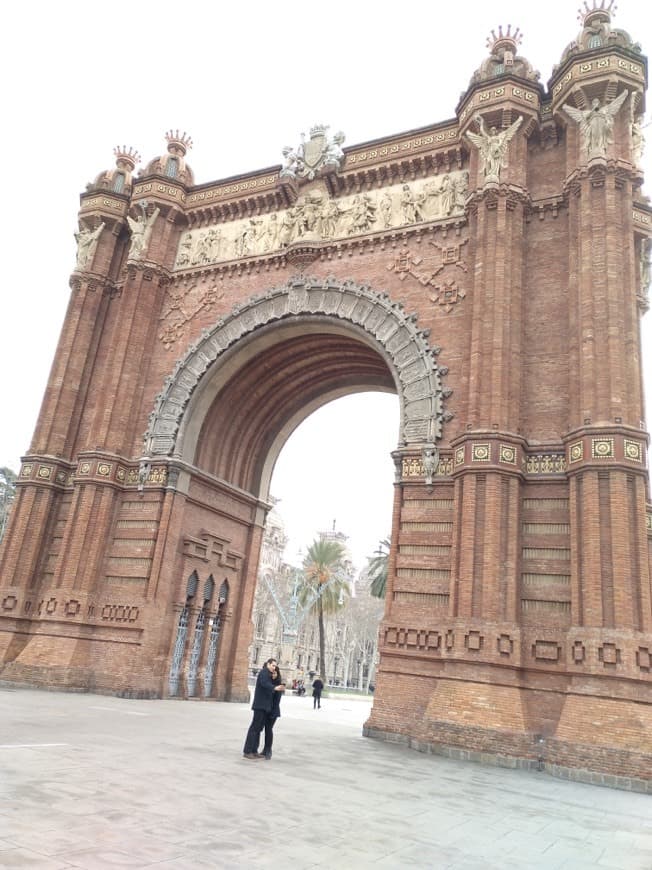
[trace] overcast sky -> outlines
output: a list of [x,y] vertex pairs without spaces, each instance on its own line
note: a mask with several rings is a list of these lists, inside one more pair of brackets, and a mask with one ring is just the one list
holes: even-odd
[[[395,5],[370,1],[285,3],[136,0],[128,5],[102,0],[71,2],[12,2],[3,13],[4,42],[0,62],[4,90],[2,112],[4,132],[2,235],[3,246],[0,363],[3,414],[0,429],[0,464],[19,469],[19,458],[28,449],[69,296],[68,279],[74,266],[79,194],[100,171],[114,166],[113,146],[132,145],[146,162],[165,151],[164,133],[171,128],[188,131],[195,143],[188,156],[197,184],[277,165],[285,144],[295,145],[315,122],[346,133],[345,147],[451,118],[474,70],[487,55],[486,38],[499,24],[519,26],[524,36],[520,50],[548,80],[565,47],[579,31],[576,0],[438,3],[407,0]],[[390,527],[393,469],[388,453],[397,444],[397,398],[379,394],[368,398],[350,397],[315,414],[294,434],[280,458],[272,485],[292,538],[288,556],[308,545],[319,529],[333,524],[350,536],[353,555],[360,566]],[[613,25],[627,30],[649,53],[652,41],[651,7],[637,0],[621,0]],[[644,320],[648,396],[652,387],[650,312]],[[651,179],[652,127],[645,162]]]

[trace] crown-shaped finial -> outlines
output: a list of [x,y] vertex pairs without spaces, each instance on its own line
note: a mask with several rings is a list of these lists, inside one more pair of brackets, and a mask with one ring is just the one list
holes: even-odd
[[118,167],[121,162],[127,164],[130,171],[134,170],[136,165],[140,162],[141,158],[137,150],[129,146],[122,145],[124,146],[116,146],[113,151]]
[[319,135],[326,135],[330,125],[317,124],[310,128],[310,137],[312,138]]
[[170,130],[164,135],[168,143],[168,151],[172,151],[174,149],[179,149],[184,156],[188,149],[192,148],[193,144],[192,139],[186,132],[179,133],[179,130]]
[[592,23],[593,20],[600,19],[610,21],[612,16],[615,14],[617,8],[615,0],[600,0],[599,5],[597,0],[592,0],[592,6],[585,0],[584,1],[584,8],[578,9],[578,19],[584,27]]
[[500,24],[498,28],[498,34],[492,29],[491,36],[487,38],[486,44],[492,53],[501,50],[507,50],[515,53],[518,45],[522,44],[523,35],[517,26],[512,34],[511,27],[509,23],[505,32]]

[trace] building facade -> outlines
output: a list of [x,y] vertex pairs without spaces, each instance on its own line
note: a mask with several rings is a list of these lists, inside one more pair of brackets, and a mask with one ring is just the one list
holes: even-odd
[[648,62],[630,36],[612,25],[610,9],[586,7],[581,31],[563,52],[546,87],[519,50],[519,35],[500,31],[460,99],[452,120],[343,150],[343,136],[316,125],[301,145],[283,150],[284,165],[213,183],[196,183],[186,160],[189,138],[170,131],[167,152],[134,176],[138,155],[126,148],[82,195],[69,306],[32,443],[20,469],[16,501],[0,552],[0,679],[24,684],[78,688],[135,696],[246,699],[252,610],[273,465],[289,433],[319,405],[361,389],[397,392],[401,408],[388,588],[374,706],[365,733],[443,750],[460,750],[650,781],[652,777],[652,623],[649,509],[639,319],[648,306],[651,207],[641,193],[640,159]]

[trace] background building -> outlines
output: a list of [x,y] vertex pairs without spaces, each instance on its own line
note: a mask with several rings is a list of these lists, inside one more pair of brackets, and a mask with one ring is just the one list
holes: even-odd
[[[254,630],[250,656],[250,667],[252,677],[269,657],[276,658],[288,684],[302,679],[309,687],[315,674],[323,671],[320,659],[317,619],[314,613],[303,614],[298,598],[302,572],[284,561],[284,552],[287,540],[280,514],[275,505],[268,515],[261,551],[259,575],[252,615]],[[327,686],[368,691],[374,680],[378,651],[378,631],[385,604],[370,596],[363,570],[356,583],[354,567],[349,556],[345,556],[341,570],[346,576],[351,593],[340,611],[326,618],[326,653],[327,673],[322,675]],[[333,522],[333,529],[322,533],[320,537],[346,545],[346,534],[335,530]]]

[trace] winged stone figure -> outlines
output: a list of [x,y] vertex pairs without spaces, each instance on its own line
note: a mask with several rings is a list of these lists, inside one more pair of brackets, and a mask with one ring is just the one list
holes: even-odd
[[521,115],[508,127],[499,132],[494,125],[488,130],[481,115],[477,114],[475,118],[478,125],[479,133],[466,132],[466,136],[478,149],[483,162],[483,170],[486,181],[498,181],[501,169],[507,165],[507,146],[516,133],[523,120]]
[[99,237],[105,227],[105,223],[101,222],[94,230],[87,229],[86,227],[82,227],[79,232],[74,235],[77,242],[77,256],[76,269],[83,269],[91,264],[95,251]]
[[146,214],[146,201],[141,202],[142,215],[134,219],[127,215],[127,219],[131,232],[131,240],[129,254],[129,258],[134,259],[139,259],[144,253],[147,247],[152,230],[153,225],[157,218],[161,209],[157,206],[148,218]]
[[597,98],[593,98],[590,109],[582,110],[565,103],[562,107],[572,119],[578,123],[582,144],[588,159],[606,156],[607,148],[613,141],[613,126],[615,117],[628,95],[628,91],[624,90],[617,98],[610,103],[602,106]]

